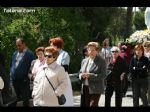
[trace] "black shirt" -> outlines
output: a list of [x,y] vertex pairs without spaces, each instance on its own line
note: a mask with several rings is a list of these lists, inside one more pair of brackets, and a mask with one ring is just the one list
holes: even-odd
[[132,78],[135,78],[133,79],[138,78],[146,78],[148,75],[148,71],[149,61],[147,57],[143,56],[139,59],[138,60],[136,56],[134,56],[131,58],[130,67],[130,73],[132,73]]

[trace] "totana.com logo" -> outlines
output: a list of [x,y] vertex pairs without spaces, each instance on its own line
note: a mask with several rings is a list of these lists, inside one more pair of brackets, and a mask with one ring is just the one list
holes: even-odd
[[21,8],[4,8],[4,12],[7,13],[31,13],[35,12],[35,9],[31,9]]

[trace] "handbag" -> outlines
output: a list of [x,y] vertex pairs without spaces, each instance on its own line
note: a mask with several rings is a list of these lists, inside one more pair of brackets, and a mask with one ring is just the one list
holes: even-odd
[[62,96],[57,96],[59,104],[60,105],[64,105],[66,101],[66,99],[64,94],[60,95]]
[[112,77],[112,71],[108,70],[108,72],[105,78],[106,81],[111,81]]
[[[60,95],[62,96],[57,96],[58,101],[59,105],[64,105],[66,101],[66,98],[64,94]],[[49,83],[52,87],[54,91],[55,91],[55,90],[52,84],[48,78],[45,72],[45,75]]]

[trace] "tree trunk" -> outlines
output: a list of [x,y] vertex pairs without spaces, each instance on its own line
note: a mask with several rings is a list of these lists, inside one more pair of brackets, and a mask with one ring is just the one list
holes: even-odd
[[133,7],[128,7],[127,10],[126,23],[126,27],[124,39],[125,42],[126,38],[128,38],[130,35],[132,31],[132,24],[133,14],[132,9],[133,11]]

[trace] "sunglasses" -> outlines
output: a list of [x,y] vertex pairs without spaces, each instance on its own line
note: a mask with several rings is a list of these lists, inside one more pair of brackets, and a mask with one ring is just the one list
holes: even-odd
[[118,53],[118,51],[112,51],[112,53]]
[[53,55],[49,54],[50,55],[45,55],[45,57],[52,58],[53,58]]

